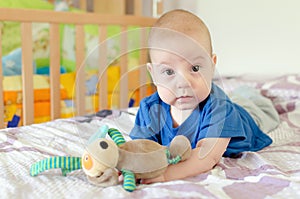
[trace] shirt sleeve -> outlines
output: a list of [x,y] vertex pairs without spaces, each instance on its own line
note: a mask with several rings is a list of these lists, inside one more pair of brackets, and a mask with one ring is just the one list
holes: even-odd
[[234,105],[229,100],[225,99],[218,100],[213,100],[208,107],[205,107],[205,116],[204,116],[200,126],[200,131],[204,137],[211,137],[230,138],[235,137],[235,139],[242,140],[246,138],[246,134],[243,125],[243,121],[238,111]]
[[136,117],[135,124],[129,135],[132,139],[148,139],[153,140],[157,142],[159,142],[159,136],[161,129],[165,123],[166,119],[166,110],[158,103],[149,103],[148,104],[146,100],[143,100],[140,104],[140,106]]
[[267,135],[263,133],[255,123],[253,119],[250,115],[245,109],[238,105],[233,103],[229,100],[217,100],[211,104],[211,106],[207,107],[206,118],[201,125],[200,131],[204,132],[203,136],[207,138],[211,137],[227,138],[231,138],[231,139],[224,155],[225,156],[230,157],[244,151],[257,151],[272,143],[271,138]]

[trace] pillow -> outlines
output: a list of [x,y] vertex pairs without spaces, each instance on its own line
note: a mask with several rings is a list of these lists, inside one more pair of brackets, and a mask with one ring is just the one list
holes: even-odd
[[[3,74],[4,76],[21,75],[22,73],[22,50],[21,48],[17,48],[10,53],[2,57]],[[35,63],[33,60],[33,72],[36,73],[36,70]]]

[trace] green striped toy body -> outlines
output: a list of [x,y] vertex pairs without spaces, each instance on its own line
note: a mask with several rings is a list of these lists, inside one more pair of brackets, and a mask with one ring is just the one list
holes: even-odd
[[66,176],[66,174],[72,171],[77,170],[82,168],[81,159],[81,157],[71,157],[57,156],[55,157],[51,157],[40,161],[35,163],[31,166],[30,173],[31,176],[35,176],[42,172],[47,171],[45,170],[60,168],[62,171],[62,175],[65,176]]
[[[121,171],[124,179],[123,180],[123,188],[127,191],[131,192],[135,190],[136,188],[136,181],[134,173],[130,171],[124,169]],[[119,146],[125,143],[126,142],[122,134],[116,129],[110,128],[108,131],[109,136],[110,136],[115,143]]]
[[123,178],[124,176],[123,184],[123,188],[127,191],[131,192],[135,190],[136,188],[136,181],[135,176],[133,172],[129,171],[123,169],[122,172]]
[[109,135],[116,144],[118,146],[119,146],[125,143],[126,142],[123,136],[117,129],[111,128],[108,131],[108,133]]

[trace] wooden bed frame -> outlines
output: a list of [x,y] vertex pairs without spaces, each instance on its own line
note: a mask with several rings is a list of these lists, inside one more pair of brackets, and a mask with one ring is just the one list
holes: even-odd
[[[85,97],[81,94],[85,92],[85,77],[83,72],[80,72],[80,67],[85,58],[84,24],[91,24],[99,26],[99,42],[103,41],[107,39],[106,29],[108,25],[120,25],[122,32],[120,45],[120,49],[126,49],[128,42],[126,38],[126,31],[130,25],[136,25],[142,27],[150,27],[155,22],[154,18],[130,15],[132,16],[118,15],[120,16],[106,14],[57,12],[53,11],[22,9],[14,9],[0,8],[0,21],[13,21],[21,23],[21,37],[22,59],[22,80],[23,106],[22,111],[23,125],[33,124],[34,118],[34,105],[33,74],[32,59],[33,61],[32,42],[32,22],[50,23],[50,77],[51,120],[56,119],[60,117],[60,58],[60,45],[59,24],[74,24],[76,34],[75,38],[76,48],[75,55],[76,53],[76,93],[75,100],[76,115],[85,115]],[[127,70],[127,56],[125,55],[120,58],[120,92],[120,100],[119,108],[125,108],[128,106],[128,76],[123,76]],[[107,72],[99,70],[101,88],[98,84],[99,92],[99,109],[108,108],[107,91]],[[147,29],[141,29],[140,49],[141,49],[139,64],[142,65],[147,62],[146,41]],[[0,113],[4,113],[3,94],[3,87],[2,64],[0,60]],[[146,70],[143,66],[139,71],[139,78],[133,78],[139,81],[140,86],[146,84]],[[140,87],[140,97],[146,96],[146,88]],[[0,114],[0,128],[4,128],[4,119],[3,114]],[[100,59],[99,67],[104,66],[106,62],[106,59]],[[0,32],[0,47],[1,46],[1,30]],[[0,58],[2,58],[1,47],[0,49]]]

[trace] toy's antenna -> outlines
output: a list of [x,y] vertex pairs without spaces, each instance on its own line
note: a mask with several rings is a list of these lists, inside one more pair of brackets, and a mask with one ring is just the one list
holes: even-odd
[[99,130],[90,137],[87,143],[87,145],[91,144],[92,142],[99,138],[105,138],[109,128],[107,125],[104,125],[100,127]]

